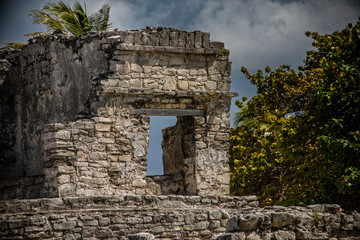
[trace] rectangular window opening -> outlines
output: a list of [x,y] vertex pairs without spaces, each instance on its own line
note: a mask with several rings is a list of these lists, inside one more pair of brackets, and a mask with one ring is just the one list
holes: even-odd
[[177,116],[150,116],[149,144],[147,156],[147,176],[164,175],[163,158],[162,142],[163,138],[162,130],[172,126],[176,125],[177,120]]

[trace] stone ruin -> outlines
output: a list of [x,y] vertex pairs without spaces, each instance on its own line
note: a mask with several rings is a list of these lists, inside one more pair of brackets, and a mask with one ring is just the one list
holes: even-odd
[[[2,119],[0,169],[2,178],[13,179],[11,191],[2,190],[2,198],[14,198],[89,196],[99,195],[108,196],[127,194],[144,195],[157,195],[178,194],[187,195],[216,194],[229,194],[229,169],[227,161],[229,130],[229,114],[230,100],[235,94],[230,92],[230,64],[222,43],[210,42],[209,34],[198,31],[192,33],[160,28],[146,30],[97,32],[77,38],[70,36],[54,36],[32,39],[22,52],[17,53],[9,60],[12,64],[9,70],[11,74],[18,74],[2,84],[2,101],[10,102],[0,110],[7,117]],[[147,155],[149,138],[149,119],[150,115],[177,116],[177,126],[165,130],[163,146],[164,177],[147,177]]]
[[[32,38],[22,51],[4,51],[0,53],[0,200],[0,239],[226,239],[323,239],[343,237],[347,239],[360,239],[360,215],[356,213],[350,215],[342,213],[338,205],[317,205],[304,208],[295,207],[291,208],[273,207],[259,210],[256,196],[235,197],[229,195],[228,141],[230,124],[229,113],[231,98],[237,94],[230,92],[230,71],[229,53],[223,43],[210,41],[210,34],[201,31],[187,32],[175,29],[158,27],[140,30],[95,32],[90,32],[80,36],[71,36],[60,33]],[[147,157],[150,120],[149,116],[177,116],[177,125],[163,130],[163,158],[164,176],[147,176]]]

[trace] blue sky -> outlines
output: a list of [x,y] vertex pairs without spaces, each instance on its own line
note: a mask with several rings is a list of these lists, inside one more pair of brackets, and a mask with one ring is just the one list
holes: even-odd
[[[355,24],[360,15],[360,1],[356,0],[225,0],[120,0],[89,0],[80,2],[85,2],[87,6],[87,12],[90,14],[96,11],[106,2],[111,4],[110,20],[112,27],[123,30],[144,28],[148,26],[167,26],[189,31],[199,30],[210,32],[212,41],[222,41],[230,51],[230,59],[232,63],[232,91],[238,92],[239,97],[233,99],[231,110],[232,114],[237,111],[234,101],[244,96],[250,97],[256,94],[256,90],[240,72],[241,66],[245,66],[250,72],[254,72],[258,69],[264,69],[267,65],[273,68],[282,65],[290,65],[296,68],[301,65],[307,50],[311,49],[311,39],[307,38],[304,33],[309,30],[322,33],[331,33],[335,30],[341,30],[349,23]],[[0,43],[9,42],[24,42],[28,40],[22,35],[30,32],[45,31],[44,27],[32,24],[31,20],[27,15],[31,9],[39,9],[47,0],[2,0],[0,4]],[[155,164],[151,163],[149,167],[149,174],[156,174],[161,173],[161,151],[150,147],[157,160]],[[161,127],[161,124],[173,124],[174,120],[164,120],[158,119],[152,121],[151,128]],[[149,137],[160,147],[161,135],[153,138],[154,134]],[[72,6],[74,1],[66,1]]]

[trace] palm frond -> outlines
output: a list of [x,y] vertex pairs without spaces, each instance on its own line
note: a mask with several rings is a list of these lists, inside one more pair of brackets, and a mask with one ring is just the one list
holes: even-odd
[[31,10],[29,15],[32,17],[34,25],[35,24],[44,24],[49,32],[50,31],[51,31],[59,29],[59,28],[65,30],[64,26],[61,23],[58,19],[53,17],[49,14],[44,11],[38,10]]
[[56,3],[52,2],[44,4],[41,10],[31,10],[30,14],[29,14],[32,18],[34,24],[42,24],[46,25],[48,31],[53,31],[59,29],[64,30],[73,34],[73,35],[77,35],[82,34],[88,31],[94,30],[99,31],[108,29],[110,25],[108,22],[109,21],[110,5],[105,3],[100,10],[96,13],[88,17],[86,10],[86,6],[84,3],[85,10],[77,0],[74,4],[73,9],[66,3],[61,0]]
[[1,50],[16,49],[17,49],[21,50],[26,44],[24,43],[12,42],[3,43],[5,44],[5,46],[1,48],[0,49]]
[[88,17],[86,11],[86,5],[84,2],[85,10],[83,8],[79,2],[75,2],[73,7],[73,11],[77,19],[80,24],[80,25],[83,30],[83,32],[86,32],[91,30],[91,28]]
[[39,35],[49,35],[49,33],[45,32],[35,32],[31,33],[27,33],[22,36],[28,37],[31,37]]
[[110,14],[110,11],[111,5],[110,5],[106,3],[102,7],[97,13],[92,14],[89,18],[90,24],[92,28],[92,30],[99,31],[107,30],[107,29],[112,25],[108,23]]

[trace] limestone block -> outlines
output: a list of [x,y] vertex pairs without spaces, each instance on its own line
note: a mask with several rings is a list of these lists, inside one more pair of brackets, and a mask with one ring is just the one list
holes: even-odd
[[217,182],[218,180],[220,184],[229,184],[230,182],[230,175],[229,173],[225,173],[225,174],[218,175],[217,178]]
[[151,38],[147,33],[143,32],[142,35],[141,40],[141,44],[144,45],[150,45],[151,43]]
[[124,43],[127,44],[133,44],[134,42],[134,37],[132,32],[127,32],[125,37],[124,39]]
[[91,184],[89,185],[93,184],[93,178],[91,177],[87,177],[83,176],[85,177],[80,177],[78,178],[79,182],[87,184]]
[[143,68],[139,65],[135,63],[131,63],[131,71],[133,72],[140,73],[144,72]]
[[116,87],[118,86],[118,82],[120,82],[116,79],[105,79],[107,80],[102,80],[101,83],[104,87]]
[[137,179],[133,181],[132,185],[135,187],[145,187],[146,185],[146,181],[145,181],[142,179]]
[[99,141],[101,143],[107,143],[105,144],[115,143],[115,138],[111,137],[102,137],[104,138],[100,138]]
[[201,221],[203,222],[196,222],[194,225],[194,230],[198,231],[201,230],[206,230],[208,228],[209,224],[209,222],[205,221]]
[[120,88],[129,88],[129,81],[127,80],[123,80],[125,79],[121,80],[117,82],[117,86]]
[[135,190],[135,194],[140,195],[142,196],[146,194],[146,189],[142,188],[136,188]]
[[131,155],[121,155],[119,156],[118,157],[120,162],[127,162],[131,161],[132,158]]
[[287,213],[273,213],[271,214],[272,220],[272,226],[278,228],[288,226],[293,224],[295,220],[295,216],[291,214]]
[[162,208],[171,208],[169,209],[178,208],[182,209],[185,208],[189,208],[189,206],[182,202],[178,201],[162,201],[159,203],[159,207]]
[[170,66],[175,66],[184,64],[184,58],[182,57],[172,57],[174,58],[170,58]]
[[253,232],[250,233],[250,234],[246,236],[246,240],[261,240],[261,238],[257,233]]
[[155,89],[159,88],[159,82],[152,79],[145,79],[144,82],[144,87],[147,88],[151,89]]
[[58,177],[58,183],[60,184],[69,183],[70,181],[70,175],[62,175]]
[[160,31],[159,41],[159,45],[162,46],[168,46],[169,44],[170,37],[170,33],[168,29],[162,29],[164,30]]
[[150,41],[151,39],[151,45],[154,46],[159,46],[160,42],[159,44],[159,36],[155,35],[152,35]]
[[75,168],[71,166],[58,166],[56,167],[58,172],[58,173],[63,174],[70,174],[75,172]]
[[210,33],[204,32],[202,34],[203,43],[203,47],[205,48],[209,48],[210,46]]
[[108,183],[107,179],[105,178],[97,178],[93,179],[93,184],[100,185],[107,185]]
[[178,35],[179,33],[175,31],[171,31],[173,32],[170,32],[170,46],[177,47],[178,45],[179,38]]
[[116,72],[120,74],[126,75],[130,73],[131,71],[131,69],[129,61],[125,61],[125,63],[123,64],[119,62],[115,61],[110,61],[110,68],[109,66],[110,71],[112,71]]
[[73,229],[76,225],[76,222],[74,221],[63,221],[65,222],[54,223],[53,228],[55,230],[69,230]]
[[50,140],[51,139],[69,140],[70,140],[71,132],[67,130],[58,130],[60,131],[52,132],[48,132],[44,134],[44,139]]
[[310,231],[307,229],[301,229],[297,228],[296,237],[295,239],[329,239],[329,234],[326,232],[314,232]]
[[194,44],[195,48],[201,48],[202,46],[202,32],[200,31],[195,31],[194,40]]
[[217,88],[217,82],[213,81],[209,81],[205,83],[205,88],[209,90],[216,90]]
[[166,77],[165,80],[164,86],[164,90],[176,90],[176,79],[175,81],[174,77]]
[[295,240],[296,238],[296,234],[292,231],[284,231],[280,230],[275,232],[274,231],[274,236],[275,240]]
[[59,185],[59,190],[60,196],[64,196],[62,197],[69,196],[73,196],[75,192],[75,188],[73,184],[70,184],[69,183],[65,184]]
[[223,213],[219,210],[210,210],[208,213],[209,216],[207,217],[211,220],[217,220],[222,219],[222,217]]
[[91,152],[89,155],[89,159],[94,160],[108,159],[107,158],[107,153],[105,152]]
[[186,47],[190,47],[190,48],[194,47],[194,33],[190,32],[187,32],[186,35]]
[[109,229],[101,229],[95,232],[95,237],[99,239],[110,239],[108,238],[112,237],[112,231]]
[[162,226],[157,226],[159,227],[154,227],[153,229],[153,233],[157,234],[165,232],[165,228]]
[[87,120],[83,121],[84,120],[78,120],[78,122],[77,120],[73,126],[73,128],[80,129],[93,129],[94,127],[94,122],[92,121]]
[[181,90],[187,90],[189,87],[188,81],[179,81],[178,84],[178,88]]
[[141,79],[131,79],[129,83],[129,87],[134,88],[142,88],[143,80]]
[[[131,234],[127,235],[127,239],[130,240],[154,240],[155,238],[155,236],[149,233],[138,233],[136,234]],[[164,231],[159,231],[162,232]]]
[[166,68],[164,72],[165,75],[171,76],[175,76],[177,72],[177,70],[173,68]]
[[57,140],[53,141],[46,141],[44,144],[44,150],[48,150],[57,149],[65,148],[65,149],[73,146],[71,142],[66,141],[62,141]]
[[96,123],[95,125],[95,129],[96,131],[105,132],[110,132],[111,128],[111,125],[110,124]]

